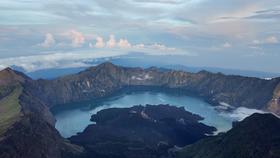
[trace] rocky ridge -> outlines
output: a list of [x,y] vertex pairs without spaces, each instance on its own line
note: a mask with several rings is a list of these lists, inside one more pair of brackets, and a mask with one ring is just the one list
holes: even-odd
[[32,82],[31,91],[35,95],[50,106],[72,102],[77,102],[110,95],[126,87],[142,86],[151,87],[159,87],[163,88],[183,91],[186,93],[198,96],[203,98],[212,104],[217,105],[221,103],[226,103],[234,107],[244,107],[265,110],[280,114],[280,97],[279,93],[280,82],[280,78],[275,78],[271,80],[238,76],[229,76],[218,73],[210,73],[206,71],[202,71],[198,73],[190,73],[181,71],[165,70],[165,71],[155,68],[144,69],[140,68],[129,68],[117,66],[110,63],[104,63],[102,64],[88,69],[77,74],[58,78],[53,80],[39,80]]

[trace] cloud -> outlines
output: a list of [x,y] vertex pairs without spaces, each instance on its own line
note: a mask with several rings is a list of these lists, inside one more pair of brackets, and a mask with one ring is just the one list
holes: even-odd
[[0,71],[6,68],[8,66],[0,65]]
[[106,44],[107,47],[110,48],[114,48],[116,46],[116,42],[115,37],[114,35],[110,35],[109,39]]
[[[96,41],[96,43],[94,47],[96,48],[111,49],[111,50],[122,49],[126,51],[142,51],[140,52],[151,54],[149,53],[154,52],[153,55],[156,54],[161,54],[163,51],[166,55],[167,52],[176,52],[177,50],[177,49],[173,47],[169,47],[163,44],[156,43],[152,44],[146,44],[142,43],[136,44],[131,44],[128,39],[122,38],[118,39],[117,40],[113,34],[111,34],[108,41],[107,41],[105,45],[104,38],[100,36],[97,36]],[[89,47],[92,48],[93,48],[93,44],[91,43],[89,43]]]
[[71,30],[69,33],[70,36],[72,41],[72,46],[75,47],[81,47],[85,42],[85,38],[83,34],[82,33],[75,30]]
[[[109,33],[115,33],[116,37],[127,38],[127,42],[132,46],[129,48],[119,48],[119,39],[112,38],[108,41],[107,37],[103,36],[103,41],[105,45],[101,50],[105,50],[111,48],[119,52],[125,51],[156,52],[160,55],[165,49],[167,53],[173,53],[179,50],[183,52],[194,52],[206,60],[202,63],[207,66],[226,66],[234,68],[239,68],[247,64],[241,65],[238,61],[229,66],[227,63],[232,61],[234,56],[236,61],[243,60],[239,55],[248,54],[253,51],[247,46],[254,48],[261,47],[266,57],[255,58],[260,64],[252,64],[252,69],[276,71],[280,64],[274,56],[279,57],[279,45],[274,44],[269,47],[268,43],[276,43],[280,38],[279,34],[280,30],[279,16],[280,12],[279,1],[275,0],[234,0],[234,4],[224,0],[218,0],[214,2],[210,0],[125,0],[121,1],[111,0],[106,1],[102,0],[64,1],[52,1],[40,2],[36,0],[21,0],[9,1],[0,1],[0,57],[25,56],[44,53],[47,49],[41,46],[34,47],[34,44],[43,43],[44,46],[50,46],[49,42],[40,41],[41,36],[49,31],[55,38],[55,43],[51,48],[55,51],[63,51],[82,50],[93,51],[96,44],[94,40],[97,36],[93,32],[101,35],[105,35]],[[225,65],[218,63],[212,63],[211,46],[214,45],[225,53],[223,55]],[[231,43],[233,49],[224,49],[223,44],[227,41]],[[268,35],[272,35],[279,39],[272,39],[266,40]],[[62,32],[68,32],[68,36],[63,36]],[[171,47],[176,47],[177,50],[173,51]],[[71,36],[69,30],[74,29]],[[252,43],[255,38],[258,42]],[[262,48],[262,44],[268,45]],[[81,31],[82,33],[75,33]]]
[[228,42],[224,43],[223,46],[225,48],[229,48],[233,46]]
[[152,44],[146,44],[146,45],[142,43],[138,44],[134,44],[134,45],[130,43],[127,39],[122,39],[124,38],[119,39],[119,41],[118,43],[114,35],[110,35],[109,41],[107,43],[107,47],[110,48],[117,48],[131,50],[133,51],[138,49],[144,51],[156,50],[163,51],[175,51],[178,49],[171,47],[169,47],[163,44],[156,43]]
[[131,45],[128,41],[127,39],[120,39],[119,43],[118,41],[118,46],[121,48],[130,48],[131,46]]
[[155,43],[147,47],[149,48],[156,49],[156,50],[169,51],[174,51],[177,49],[175,48],[168,47],[162,44]]
[[145,48],[145,45],[141,43],[142,44],[137,44],[133,46],[133,47],[137,49],[141,49]]
[[16,57],[4,58],[0,59],[0,69],[5,67],[9,67],[15,65],[23,68],[26,72],[31,72],[44,69],[57,68],[63,68],[84,67],[88,67],[87,61],[92,61],[90,60],[101,58],[114,57],[128,54],[128,52],[120,52],[105,50],[101,52],[99,51],[94,51],[90,50],[92,51],[82,51],[62,52],[58,52],[45,54],[37,55],[24,56]]
[[134,0],[135,2],[144,3],[153,3],[168,4],[180,4],[186,1],[182,0]]
[[89,43],[89,48],[93,48],[95,46],[91,43]]
[[249,19],[262,20],[279,20],[280,18],[280,8],[271,8],[273,9],[269,9],[256,11],[254,15],[247,17],[245,18]]
[[255,45],[270,44],[275,44],[279,43],[279,39],[275,36],[269,36],[264,39],[260,40],[256,39],[252,41],[252,44]]
[[45,38],[44,42],[39,44],[39,46],[41,46],[45,48],[48,48],[54,45],[56,42],[52,34],[51,33],[47,33],[45,36]]
[[226,112],[220,114],[226,117],[228,117],[234,120],[241,121],[247,117],[255,113],[266,113],[263,111],[255,109],[251,109],[243,107],[240,107],[234,110],[234,111],[230,113]]
[[261,41],[257,40],[253,40],[253,42],[252,43],[256,45],[261,44]]
[[160,46],[165,49],[152,49],[148,46],[142,47],[143,46],[141,43],[141,49],[138,50],[134,48],[122,51],[117,51],[114,49],[105,49],[107,48],[102,49],[88,50],[89,51],[84,50],[67,52],[56,52],[44,54],[36,55],[24,56],[5,58],[0,58],[0,69],[7,67],[13,66],[17,66],[22,67],[25,71],[30,72],[46,69],[57,68],[63,68],[84,67],[88,67],[92,65],[88,65],[89,61],[92,61],[96,59],[104,58],[117,57],[125,55],[132,55],[135,53],[142,53],[145,55],[186,55],[186,53],[182,54],[179,52],[173,51],[175,52],[165,51],[168,48],[165,46]]
[[270,36],[265,39],[265,43],[272,44],[277,44],[279,41],[277,37],[273,36]]
[[96,36],[96,42],[95,47],[98,48],[103,48],[105,45],[104,41],[102,37],[98,36],[97,38]]

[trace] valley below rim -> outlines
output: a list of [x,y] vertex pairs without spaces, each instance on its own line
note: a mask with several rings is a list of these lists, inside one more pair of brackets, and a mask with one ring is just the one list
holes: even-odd
[[83,131],[87,126],[94,123],[90,121],[91,115],[95,114],[99,111],[104,109],[113,108],[124,108],[131,107],[135,105],[145,105],[150,104],[154,105],[161,104],[167,104],[179,107],[184,107],[188,111],[192,113],[197,114],[204,118],[201,122],[207,125],[217,128],[217,133],[227,131],[232,128],[232,122],[241,120],[253,113],[257,112],[261,113],[262,111],[242,107],[236,108],[232,108],[227,105],[218,105],[209,102],[203,98],[199,97],[192,93],[187,93],[186,91],[179,89],[173,89],[156,87],[138,86],[132,87],[126,87],[121,90],[114,93],[108,96],[99,98],[94,98],[90,100],[81,102],[77,102],[59,105],[54,106],[51,110],[56,120],[55,126],[62,136],[66,138],[70,137],[78,133]]

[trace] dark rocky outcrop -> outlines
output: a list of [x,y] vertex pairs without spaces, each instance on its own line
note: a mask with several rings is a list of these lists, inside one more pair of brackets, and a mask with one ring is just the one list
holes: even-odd
[[88,153],[88,157],[94,157],[105,158],[109,157],[116,158],[120,157],[125,158],[133,158],[140,157],[144,158],[155,157],[168,157],[168,150],[171,150],[175,146],[184,146],[195,142],[205,137],[209,134],[213,134],[216,129],[205,125],[199,122],[202,118],[184,110],[184,108],[179,108],[168,105],[147,105],[145,106],[136,106],[129,108],[114,108],[103,110],[92,116],[91,120],[96,123],[89,126],[81,133],[70,138],[71,142],[77,144],[84,146]]
[[82,157],[83,149],[76,145],[71,144],[61,137],[54,127],[41,118],[33,115],[25,115],[8,130],[5,134],[1,136],[0,145],[0,157],[3,158],[69,158]]
[[178,153],[178,158],[280,158],[280,135],[279,131],[280,127],[280,119],[275,116],[271,114],[254,114],[240,122],[235,124],[231,130],[224,134],[204,139],[192,145],[188,146],[184,149]]
[[64,103],[75,102],[107,96],[124,88],[124,87],[143,86],[157,87],[181,90],[194,95],[202,97],[209,102],[213,104],[219,104],[220,102],[224,102],[236,107],[240,107],[240,106],[265,110],[269,110],[278,114],[280,107],[278,91],[276,89],[280,82],[280,78],[276,78],[271,80],[267,80],[255,78],[238,76],[229,76],[219,73],[215,74],[204,71],[197,73],[191,73],[180,71],[165,70],[165,71],[155,68],[144,69],[138,68],[132,68],[120,67],[107,62],[98,66],[87,69],[87,70],[74,75],[67,76],[52,80],[39,80],[32,83],[32,92],[39,98],[51,106]]
[[0,157],[3,158],[63,158],[80,157],[83,153],[83,148],[69,143],[68,141],[61,137],[57,130],[53,127],[55,121],[47,106],[36,97],[34,96],[25,88],[32,80],[23,74],[9,69],[4,70],[0,71],[0,90],[1,94],[0,107]]

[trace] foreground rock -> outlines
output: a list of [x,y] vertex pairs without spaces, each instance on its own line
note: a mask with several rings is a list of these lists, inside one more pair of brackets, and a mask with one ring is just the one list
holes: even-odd
[[275,116],[271,114],[253,114],[247,118],[243,121],[235,124],[233,129],[224,134],[204,139],[192,145],[188,146],[184,149],[178,154],[178,158],[280,158],[280,131],[279,133],[280,125],[280,119]]
[[21,73],[8,69],[0,71],[0,157],[3,158],[66,158],[81,157],[83,153],[83,149],[76,145],[71,144],[63,138],[60,135],[54,127],[54,119],[47,106],[39,99],[31,94],[25,87],[32,80]]
[[76,145],[70,144],[68,141],[61,137],[54,127],[42,119],[32,115],[28,116],[25,116],[17,122],[3,135],[0,141],[0,157],[3,158],[73,158],[82,157],[83,152],[82,148]]
[[103,110],[92,116],[92,121],[97,123],[89,126],[81,133],[70,138],[71,142],[77,144],[84,146],[88,153],[89,157],[109,158],[108,157],[116,158],[120,157],[125,158],[133,158],[140,157],[144,158],[166,156],[168,155],[168,150],[176,146],[184,146],[195,142],[213,133],[216,129],[198,122],[203,119],[199,116],[186,111],[182,108],[166,105],[160,105],[156,106],[152,105],[148,105],[144,106],[135,106],[131,108],[115,108]]

